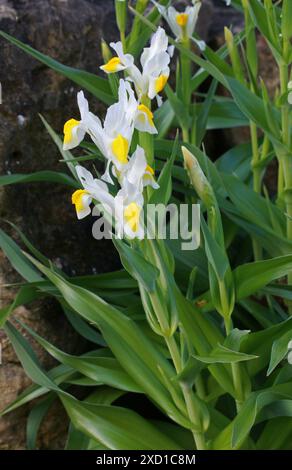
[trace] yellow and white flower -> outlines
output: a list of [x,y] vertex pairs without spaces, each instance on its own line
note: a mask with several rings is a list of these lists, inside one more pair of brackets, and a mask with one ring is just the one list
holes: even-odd
[[115,199],[116,229],[116,233],[118,238],[122,238],[124,235],[131,239],[137,238],[142,239],[144,238],[143,217],[143,200],[137,197],[136,199],[132,196],[127,194],[122,188],[117,195]]
[[92,198],[90,194],[86,190],[82,189],[77,189],[72,195],[72,204],[75,205],[76,214],[78,219],[82,219],[91,213],[91,210],[90,205],[92,202]]
[[[121,42],[109,44],[117,53],[119,55],[100,68],[107,73],[111,73],[119,71],[118,67],[111,67],[110,62],[114,59],[119,59],[123,67],[121,70],[126,70],[130,80],[134,83],[138,97],[146,96],[151,99],[156,97],[160,105],[161,103],[161,99],[158,94],[162,91],[166,84],[169,76],[169,70],[170,54],[168,48],[168,38],[163,28],[159,27],[151,39],[150,47],[144,49],[141,57],[142,73],[134,63],[134,59],[132,60],[129,59],[130,54],[124,54]],[[127,61],[122,58],[127,57]]]
[[72,201],[75,205],[77,216],[80,219],[91,213],[90,205],[93,200],[101,203],[107,214],[111,216],[114,221],[116,234],[120,239],[125,235],[130,238],[143,238],[144,233],[143,226],[143,207],[144,201],[142,192],[140,190],[140,185],[132,184],[127,178],[123,179],[123,183],[121,188],[115,197],[109,193],[108,188],[105,182],[98,179],[94,178],[90,172],[81,166],[76,167],[77,174],[84,189],[80,189],[74,192],[72,196]]
[[129,160],[129,153],[133,132],[135,128],[142,132],[147,132],[153,134],[158,133],[154,124],[153,115],[150,109],[144,105],[142,105],[136,100],[134,92],[129,82],[120,79],[119,90],[119,100],[108,109],[103,127],[97,119],[94,124],[92,119],[91,122],[92,126],[89,132],[93,141],[97,146],[108,161],[106,170],[102,178],[108,182],[113,183],[110,173],[110,165],[113,164],[113,174],[119,178],[126,171]]
[[150,47],[144,49],[141,58],[141,63],[143,70],[143,74],[142,74],[147,90],[147,95],[151,100],[157,96],[158,104],[161,104],[161,99],[158,94],[163,90],[168,80],[170,71],[168,66],[170,61],[170,55],[168,51],[168,38],[163,28],[159,27],[151,39]]
[[144,237],[143,218],[143,209],[144,201],[142,192],[140,190],[139,186],[133,184],[126,178],[124,178],[121,189],[120,189],[115,198],[115,213],[116,231],[117,237],[121,238],[125,235],[131,239],[137,238],[141,239]]
[[109,107],[103,125],[98,117],[89,111],[88,103],[82,91],[78,93],[78,103],[82,120],[78,121],[72,119],[67,122],[64,127],[65,131],[64,146],[64,150],[73,148],[80,144],[87,132],[107,161],[107,166],[103,179],[108,182],[113,183],[110,173],[110,167],[113,163],[113,174],[117,176],[124,172],[127,166],[129,159],[129,153],[134,127],[141,132],[147,132],[153,134],[158,133],[154,124],[152,111],[146,106],[138,102],[130,83],[120,79],[119,90],[119,98],[118,102]]
[[128,69],[133,66],[134,62],[134,57],[130,54],[124,54],[123,49],[122,43],[120,41],[115,43],[111,41],[110,45],[117,55],[109,60],[107,63],[100,67],[104,72],[109,73],[113,73]]
[[136,99],[135,94],[132,88],[130,83],[128,81],[120,80],[119,85],[119,101],[123,108],[128,122],[133,123],[135,129],[139,130],[141,132],[146,132],[152,134],[157,134],[157,130],[154,123],[154,118],[153,114],[149,108],[145,105],[140,103]]
[[201,0],[193,0],[193,6],[187,6],[185,10],[182,12],[177,11],[173,6],[166,7],[159,4],[154,0],[152,0],[158,10],[163,17],[169,25],[173,33],[179,41],[188,38],[192,38],[197,44],[200,49],[204,50],[206,46],[204,41],[196,40],[193,36],[201,6]]
[[89,112],[88,101],[85,99],[83,91],[80,91],[77,95],[77,100],[81,118],[82,119],[78,120],[72,118],[67,121],[64,126],[64,134],[63,149],[68,150],[74,148],[80,144],[89,128],[91,119],[93,115]]
[[91,213],[90,205],[94,199],[99,201],[105,204],[110,204],[112,196],[109,193],[106,183],[98,179],[94,178],[90,172],[81,166],[79,164],[76,168],[77,175],[83,188],[75,191],[72,195],[72,204],[74,204],[77,216],[78,219],[82,219]]
[[152,112],[146,105],[142,104],[138,104],[135,115],[134,125],[137,130],[141,132],[146,132],[152,134],[157,134],[158,132],[155,126],[154,121],[154,117]]
[[138,188],[139,192],[142,192],[144,187],[151,186],[155,189],[159,189],[159,186],[155,180],[155,175],[154,171],[147,163],[145,152],[143,148],[137,145],[136,151],[130,159],[128,166],[124,174],[121,182],[123,187],[125,179],[130,184]]
[[106,181],[113,183],[109,171],[111,162],[118,173],[124,171],[127,165],[130,146],[134,129],[133,115],[137,108],[137,103],[126,101],[129,105],[127,107],[125,97],[126,93],[124,81],[121,81],[119,93],[119,101],[108,108],[103,125],[97,117],[90,120],[90,126],[88,132],[92,139],[107,161],[107,168],[103,178]]

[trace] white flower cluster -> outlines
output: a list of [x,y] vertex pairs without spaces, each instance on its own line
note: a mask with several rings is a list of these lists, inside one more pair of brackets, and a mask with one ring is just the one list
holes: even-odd
[[[115,218],[114,222],[117,236],[125,235],[131,238],[143,238],[142,217],[142,211],[144,203],[143,188],[148,185],[157,190],[158,186],[155,180],[153,169],[147,164],[144,149],[138,145],[131,158],[129,154],[134,130],[153,134],[157,133],[151,110],[144,103],[158,96],[166,84],[169,74],[169,68],[170,56],[168,50],[168,38],[163,28],[159,28],[152,38],[150,48],[145,48],[141,56],[142,73],[134,64],[134,58],[129,54],[124,54],[121,43],[111,43],[118,55],[101,67],[107,73],[123,70],[127,70],[127,79],[119,81],[118,101],[108,108],[104,122],[92,113],[82,91],[78,93],[77,99],[81,117],[80,120],[70,119],[64,124],[64,150],[69,150],[79,145],[87,133],[104,157],[107,163],[105,172],[101,179],[94,178],[92,174],[80,165],[76,166],[76,171],[82,187],[72,194],[72,202],[75,206],[77,215],[80,220],[91,213],[90,204],[94,201],[99,202],[113,214]],[[108,184],[114,184],[113,177],[118,181],[120,188],[114,197],[109,190]],[[135,91],[132,87],[133,82]]]
[[146,96],[151,100],[156,97],[159,106],[162,103],[159,94],[164,88],[167,82],[170,73],[169,66],[170,59],[173,51],[173,47],[168,48],[168,38],[163,28],[159,27],[153,36],[151,42],[150,47],[144,49],[140,59],[142,71],[134,64],[134,57],[130,54],[124,54],[122,42],[110,43],[110,45],[117,55],[109,60],[106,64],[100,67],[107,74],[118,72],[123,70],[127,72],[129,81],[133,82],[139,100],[142,96]]

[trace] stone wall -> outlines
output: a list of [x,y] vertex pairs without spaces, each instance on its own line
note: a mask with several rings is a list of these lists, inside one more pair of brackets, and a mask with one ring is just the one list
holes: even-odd
[[[41,123],[38,113],[42,113],[55,130],[61,134],[64,121],[78,114],[75,95],[79,88],[63,77],[52,71],[2,39],[0,43],[0,80],[2,84],[2,103],[0,107],[0,174],[27,173],[42,170],[57,170],[66,172],[66,166],[59,161],[61,157]],[[0,193],[1,217],[9,220],[19,226],[36,247],[70,275],[110,271],[119,268],[119,262],[109,242],[96,242],[91,235],[91,220],[77,221],[71,201],[71,189],[60,185],[31,183],[4,187]],[[101,1],[71,0],[26,0],[6,1],[0,0],[0,28],[63,63],[96,73],[101,62],[100,45],[101,36],[109,41],[117,37],[113,12],[113,2],[106,0]],[[78,353],[86,347],[67,322],[57,304],[51,300],[31,303],[28,308],[20,307],[13,313],[66,352]],[[0,370],[0,410],[12,401],[29,383],[4,334],[0,331],[3,354]],[[0,448],[20,449],[25,447],[25,420],[30,407],[25,407],[0,419]],[[39,447],[57,448],[63,445],[67,426],[61,406],[56,406],[42,430]],[[17,282],[21,280],[2,253],[0,259],[0,285]],[[51,367],[54,363],[36,344],[32,342],[45,368]],[[1,287],[1,304],[4,305],[12,300],[15,290]],[[92,97],[89,104],[96,113],[103,112],[103,106]],[[19,242],[18,238],[4,222],[1,227]]]

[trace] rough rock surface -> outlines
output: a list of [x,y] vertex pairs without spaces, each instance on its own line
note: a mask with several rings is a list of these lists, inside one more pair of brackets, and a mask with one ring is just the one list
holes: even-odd
[[[70,117],[77,116],[76,95],[77,87],[67,80],[1,39],[0,68],[0,80],[2,84],[2,103],[0,107],[0,174],[25,173],[48,169],[66,171],[64,164],[59,162],[60,156],[37,115],[41,112],[56,131],[61,132],[63,123]],[[77,222],[70,199],[71,189],[57,184],[34,184],[18,185],[1,188],[1,216],[14,222],[40,250],[69,274],[100,272],[117,269],[119,263],[111,247],[111,243],[102,241],[98,243],[91,236],[91,221]],[[114,24],[113,3],[107,0],[92,1],[80,0],[18,0],[12,1],[0,0],[0,28],[63,63],[93,72],[97,72],[101,59],[99,47],[101,36],[110,41],[117,37]],[[51,301],[41,301],[16,309],[15,314],[54,344],[69,352],[81,352],[85,345],[69,326],[57,305]],[[29,383],[3,332],[1,332],[2,362],[0,369],[0,405],[1,409],[13,400]],[[23,408],[0,419],[0,448],[18,449],[25,447],[25,425],[28,408]],[[38,445],[44,448],[57,448],[63,445],[67,425],[61,407],[57,407],[43,428]],[[0,286],[20,280],[2,253],[0,260]],[[1,303],[5,306],[13,297],[15,290],[1,287]],[[45,368],[51,367],[54,363],[44,352],[33,343]],[[92,110],[101,111],[102,107],[96,100],[91,99]],[[6,223],[2,228],[11,233]]]
[[[56,131],[61,132],[64,121],[69,118],[78,116],[76,101],[77,87],[63,77],[50,70],[15,47],[0,38],[0,81],[2,85],[2,103],[0,107],[0,174],[31,172],[42,170],[65,170],[57,150],[44,128],[38,116],[40,111]],[[69,274],[100,272],[115,269],[120,265],[109,242],[96,242],[91,236],[91,220],[77,222],[70,201],[71,190],[59,185],[34,183],[0,188],[0,213],[2,217],[12,221],[19,226],[37,248],[56,263]],[[114,0],[0,0],[0,28],[63,63],[96,73],[101,60],[99,47],[101,36],[109,41],[117,38],[113,8]],[[14,313],[51,342],[66,351],[77,353],[87,347],[74,333],[53,301],[41,301],[17,309]],[[220,0],[204,0],[200,19],[199,34],[216,48],[221,43],[223,26],[232,24],[236,28],[241,26],[241,16]],[[0,410],[12,401],[29,383],[4,333],[0,331],[0,339],[3,351],[2,364],[0,368]],[[29,407],[24,407],[0,419],[0,449],[20,449],[25,447],[25,425]],[[38,446],[42,448],[61,448],[64,443],[67,423],[61,406],[56,405],[42,428]],[[0,257],[0,286],[20,280],[3,253]],[[2,305],[10,302],[15,292],[12,288],[0,288]],[[44,367],[50,367],[55,363],[32,341]],[[90,103],[92,110],[97,112],[103,109],[101,104],[91,98]],[[2,227],[19,242],[18,238],[5,223]]]

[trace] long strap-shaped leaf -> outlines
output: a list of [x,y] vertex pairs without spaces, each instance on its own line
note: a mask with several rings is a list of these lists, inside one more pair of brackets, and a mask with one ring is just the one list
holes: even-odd
[[38,363],[27,342],[12,324],[7,324],[5,329],[26,372],[32,380],[41,385],[58,394],[74,426],[78,429],[109,448],[115,450],[126,450],[145,449],[153,450],[157,448],[162,449],[179,449],[180,447],[175,441],[164,435],[150,423],[135,412],[125,408],[114,406],[93,404],[88,402],[81,402],[59,388],[42,369]]
[[54,346],[43,338],[22,322],[20,323],[38,342],[48,353],[63,364],[73,368],[83,374],[83,375],[92,379],[98,384],[102,383],[122,390],[136,392],[141,392],[141,389],[137,385],[125,372],[115,358],[111,357],[103,357],[99,355],[89,354],[91,355],[84,355],[80,357],[71,355],[64,352]]
[[117,359],[128,373],[141,388],[157,403],[161,406],[170,417],[186,427],[189,427],[190,423],[177,409],[174,405],[168,392],[163,385],[163,379],[160,370],[171,379],[175,374],[174,370],[163,355],[154,346],[138,326],[130,319],[115,308],[108,304],[95,294],[78,286],[72,284],[28,255],[27,255],[31,262],[55,284],[67,302],[73,309],[90,322],[95,324],[102,332],[105,340]]

